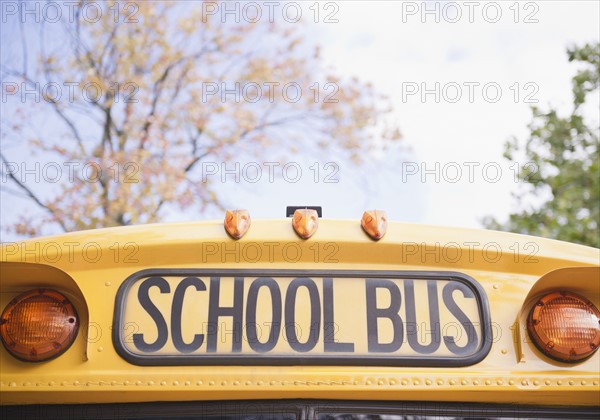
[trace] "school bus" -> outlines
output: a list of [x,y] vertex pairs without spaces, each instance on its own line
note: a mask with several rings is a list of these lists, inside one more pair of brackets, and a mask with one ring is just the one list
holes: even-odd
[[228,211],[224,220],[108,228],[1,244],[0,321],[0,394],[2,418],[221,418],[360,419],[441,418],[597,418],[600,414],[600,323],[600,250],[564,242],[502,232],[388,222],[384,211],[366,211],[361,221],[322,219],[319,208],[290,208],[285,219],[251,221],[247,210]]

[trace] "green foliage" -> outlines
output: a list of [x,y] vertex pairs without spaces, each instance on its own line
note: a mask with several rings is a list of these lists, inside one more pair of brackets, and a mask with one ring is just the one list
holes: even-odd
[[515,138],[506,144],[505,157],[512,161],[528,162],[518,176],[528,187],[514,195],[521,205],[523,199],[532,198],[539,203],[532,208],[524,208],[519,212],[510,214],[508,221],[503,224],[492,218],[487,218],[482,222],[488,228],[542,236],[596,247],[600,247],[600,192],[599,131],[597,126],[593,127],[586,125],[582,113],[586,100],[599,95],[600,63],[600,44],[596,43],[568,50],[569,61],[579,63],[580,67],[572,80],[573,98],[573,109],[571,115],[561,116],[555,108],[544,111],[537,107],[532,107],[533,119],[529,125],[530,133],[523,148]]

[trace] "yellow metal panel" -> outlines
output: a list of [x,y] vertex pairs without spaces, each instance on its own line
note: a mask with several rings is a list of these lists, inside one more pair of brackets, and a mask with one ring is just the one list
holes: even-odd
[[[31,403],[105,402],[274,398],[307,398],[502,402],[554,405],[596,405],[600,403],[600,355],[597,351],[589,360],[573,365],[553,361],[540,354],[530,341],[522,323],[529,301],[549,289],[574,287],[598,307],[600,303],[597,268],[600,261],[600,250],[556,241],[499,232],[390,223],[386,235],[377,242],[370,239],[356,221],[320,220],[318,231],[308,240],[301,240],[294,232],[290,219],[282,220],[255,220],[245,236],[236,242],[226,234],[222,221],[140,226],[94,230],[1,245],[0,305],[3,309],[10,299],[31,287],[54,286],[72,298],[85,324],[72,347],[57,359],[37,364],[16,361],[3,347],[0,351],[0,387],[2,404]],[[456,368],[379,367],[373,366],[155,366],[149,367],[132,365],[117,354],[111,336],[114,304],[119,285],[133,273],[150,268],[240,269],[456,271],[471,276],[481,285],[489,301],[493,336],[491,351],[482,361],[472,366]],[[31,263],[51,268],[27,271]]]

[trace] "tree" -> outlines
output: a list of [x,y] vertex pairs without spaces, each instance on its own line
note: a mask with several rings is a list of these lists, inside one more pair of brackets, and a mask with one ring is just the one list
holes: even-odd
[[[587,99],[598,99],[600,70],[600,44],[596,43],[568,49],[569,61],[579,63],[580,67],[572,80],[573,108],[570,115],[562,116],[553,107],[546,111],[533,107],[533,120],[528,126],[531,132],[523,148],[515,138],[506,144],[505,158],[519,163],[518,154],[522,155],[526,164],[520,165],[519,180],[526,183],[527,188],[515,195],[520,202],[531,197],[541,203],[511,214],[508,221],[503,224],[492,218],[484,218],[484,225],[489,228],[536,235],[593,246],[600,247],[600,182],[599,147],[599,128],[586,123],[583,110]],[[592,120],[599,117],[598,110],[594,109]],[[596,107],[598,102],[592,102],[592,106]],[[591,124],[599,124],[597,119]]]
[[[372,86],[358,80],[341,78],[323,64],[318,48],[302,38],[303,24],[280,19],[272,21],[264,15],[258,23],[229,16],[224,23],[222,14],[212,13],[221,3],[153,2],[83,2],[72,9],[75,17],[55,24],[19,25],[23,47],[19,61],[13,56],[2,60],[2,77],[8,103],[2,117],[3,194],[21,194],[41,210],[42,214],[27,214],[7,228],[20,235],[34,236],[59,228],[68,231],[160,221],[168,207],[182,210],[193,205],[199,212],[211,205],[223,206],[217,187],[202,177],[201,163],[209,159],[224,162],[260,154],[269,146],[286,157],[300,150],[340,152],[359,163],[365,153],[401,138],[395,124],[384,124],[391,110],[384,96],[377,94]],[[70,175],[66,182],[38,185],[20,177],[10,146],[27,147],[27,156],[58,163]],[[26,38],[39,31],[40,43],[31,48]],[[41,100],[32,102],[25,90],[39,94]],[[37,52],[38,61],[27,60],[32,48]]]

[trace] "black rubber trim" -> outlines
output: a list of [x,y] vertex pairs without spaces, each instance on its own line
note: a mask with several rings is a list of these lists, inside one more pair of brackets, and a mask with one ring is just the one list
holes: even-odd
[[[307,400],[238,400],[232,401],[153,402],[137,403],[25,405],[5,406],[0,407],[0,417],[7,419],[30,419],[34,420],[65,419],[167,419],[171,420],[195,418],[239,420],[264,420],[292,418],[302,420],[317,420],[320,414],[340,415],[345,414],[357,414],[394,415],[409,418],[500,419],[596,419],[600,417],[600,408],[596,406],[585,407],[577,406],[545,406],[514,404],[499,404],[456,402],[427,402]],[[342,420],[353,417],[336,417]]]
[[[464,273],[445,271],[389,271],[367,270],[363,271],[347,270],[280,270],[210,269],[146,269],[130,275],[120,286],[115,301],[112,335],[113,343],[118,354],[131,364],[145,366],[211,365],[268,366],[319,365],[344,366],[442,367],[460,367],[473,365],[484,359],[490,351],[493,340],[488,300],[484,290],[478,282]],[[300,355],[296,356],[263,354],[249,355],[234,354],[230,355],[219,354],[214,356],[204,355],[141,355],[130,352],[123,344],[122,314],[124,309],[124,299],[130,287],[138,280],[152,276],[218,276],[226,276],[311,277],[356,278],[421,279],[452,280],[464,283],[473,291],[478,301],[482,335],[480,348],[473,354],[465,357],[397,356],[358,356],[354,357],[330,355]]]

